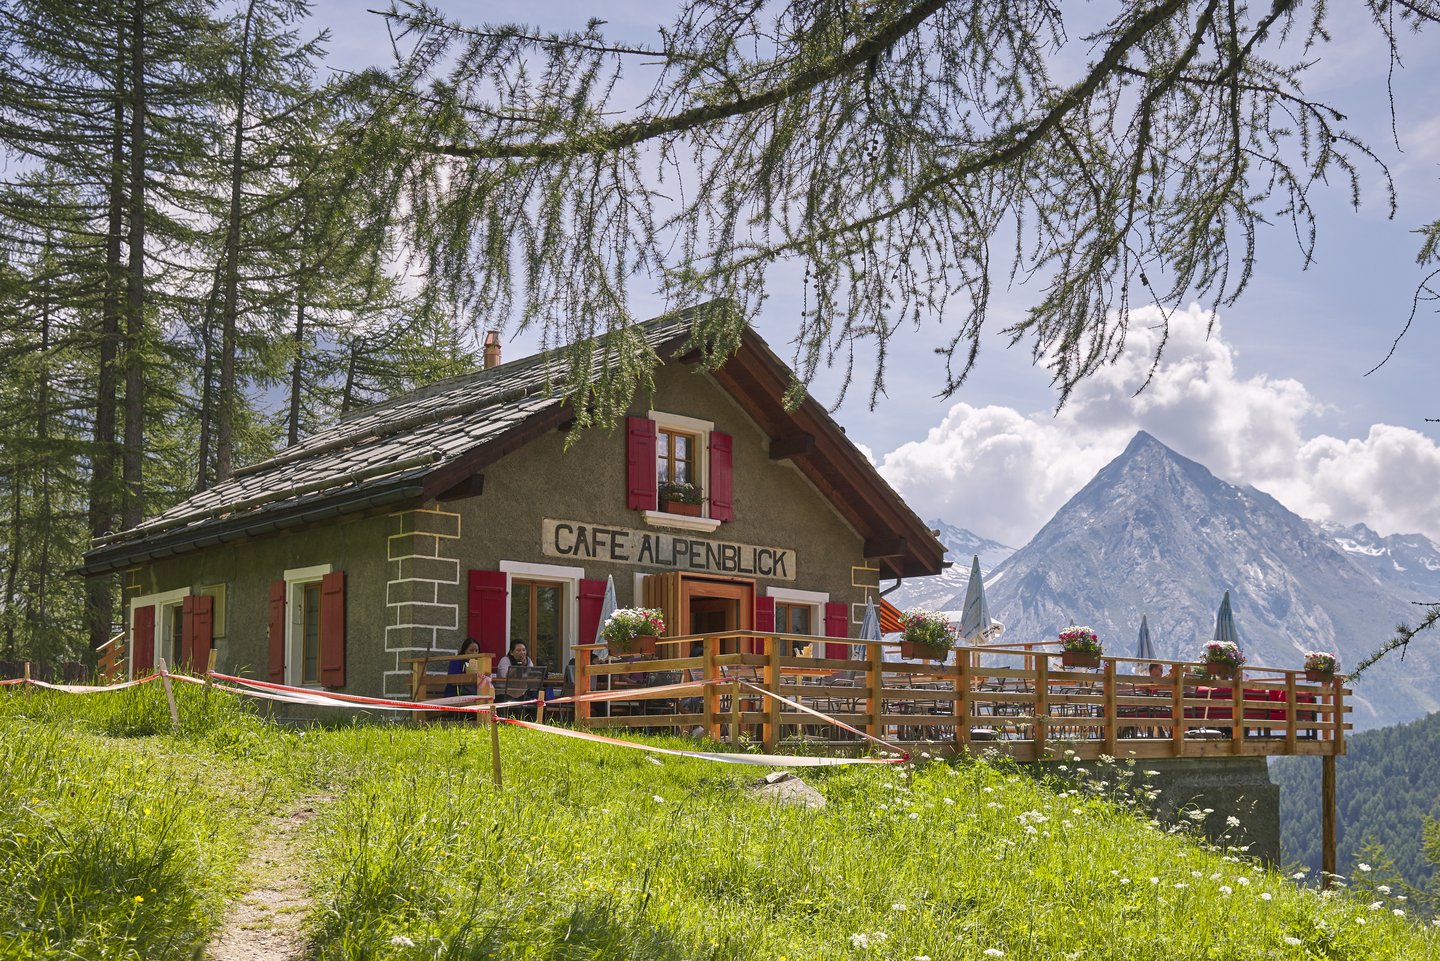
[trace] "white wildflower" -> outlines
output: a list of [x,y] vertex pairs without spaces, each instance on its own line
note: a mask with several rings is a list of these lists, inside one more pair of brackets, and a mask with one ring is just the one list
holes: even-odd
[[1369,863],[1361,863],[1357,864],[1357,868],[1360,872],[1367,873],[1371,871],[1372,867]]
[[1219,888],[1220,893],[1227,896],[1233,893],[1233,889],[1227,885],[1221,885]]
[[411,938],[401,935],[395,935],[389,941],[390,946],[410,948],[415,947],[415,943]]
[[1376,889],[1379,893],[1387,895],[1391,893],[1391,888],[1387,885],[1377,885]]
[[1248,886],[1250,882],[1249,878],[1244,876],[1237,876],[1236,883],[1242,886]]
[[1283,940],[1286,945],[1293,946],[1299,946],[1303,944],[1301,939],[1290,936],[1286,936]]
[[1292,879],[1299,880],[1304,880],[1307,876],[1307,872],[1302,870],[1295,872],[1291,875]]
[[1392,914],[1398,917],[1404,917],[1405,913],[1403,909],[1397,908],[1392,910]]
[[997,948],[987,948],[982,952],[985,956],[990,957],[1000,958],[1005,956],[1004,952]]
[[1376,901],[1369,904],[1367,908],[1371,911],[1381,910],[1383,906],[1381,902]]
[[862,949],[869,948],[869,936],[865,933],[854,933],[848,937],[853,948]]
[[1226,817],[1226,826],[1232,828],[1239,827],[1241,821],[1236,817],[1232,815]]
[[1268,892],[1262,892],[1260,895],[1261,900],[1268,901],[1272,900],[1272,895]]
[[665,799],[659,795],[652,795],[652,801],[655,803],[665,803]]
[[897,902],[892,904],[889,908],[893,911],[902,912],[908,910],[907,904]]

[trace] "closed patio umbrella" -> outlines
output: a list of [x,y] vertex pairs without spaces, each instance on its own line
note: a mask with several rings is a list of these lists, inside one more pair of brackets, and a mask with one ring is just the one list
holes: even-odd
[[1240,640],[1233,615],[1230,598],[1230,592],[1226,590],[1217,613],[1213,636],[1213,640],[1220,641],[1230,641],[1241,647]]
[[978,555],[974,555],[959,629],[960,634],[967,644],[982,644],[1003,632],[1003,625],[991,618],[985,593]]
[[1147,616],[1142,615],[1142,621],[1139,630],[1135,657],[1141,662],[1134,665],[1134,673],[1143,674],[1148,671],[1147,662],[1152,662],[1156,660],[1156,656],[1149,629]]
[[[602,632],[606,622],[617,609],[618,605],[613,575],[608,575],[606,587],[603,599],[595,636],[584,642],[599,644],[603,642]],[[608,649],[604,654],[608,658]]]
[[[881,641],[882,635],[878,614],[872,597],[867,596],[866,605],[858,635],[858,640],[875,641]],[[865,647],[856,646],[855,651],[867,651]],[[857,654],[855,659],[864,659],[866,654]]]

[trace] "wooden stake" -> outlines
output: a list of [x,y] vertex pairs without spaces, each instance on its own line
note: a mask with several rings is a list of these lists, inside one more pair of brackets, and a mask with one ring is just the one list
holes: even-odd
[[213,674],[215,670],[217,662],[217,651],[212,648],[209,652],[206,669],[204,685],[204,693],[205,699],[208,703],[208,696],[213,683]]
[[492,705],[490,712],[491,745],[492,749],[492,769],[494,786],[498,789],[502,788],[502,778],[500,748],[498,730],[498,718]]
[[166,698],[172,720],[172,724],[175,728],[179,728],[179,719],[177,706],[173,694],[170,678],[164,658],[159,658],[158,665]]
[[1322,868],[1321,885],[1322,889],[1330,888],[1336,869],[1336,758],[1334,754],[1325,754],[1322,759]]
[[546,700],[546,694],[545,690],[542,686],[538,691],[536,705],[536,724],[544,723],[544,716]]
[[31,680],[31,663],[27,661],[24,664],[23,677],[26,683],[27,689]]
[[739,746],[741,737],[740,722],[741,709],[740,694],[740,685],[738,680],[733,680],[731,686],[730,738],[732,745]]

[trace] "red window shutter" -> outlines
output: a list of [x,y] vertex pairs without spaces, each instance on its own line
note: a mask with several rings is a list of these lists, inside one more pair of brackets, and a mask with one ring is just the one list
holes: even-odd
[[209,658],[213,645],[213,616],[215,597],[207,595],[198,595],[193,598],[194,603],[192,652],[193,658],[192,663],[194,670],[202,672],[208,668]]
[[655,510],[658,505],[657,455],[657,433],[655,423],[648,418],[638,417],[628,417],[626,421],[626,435],[628,510]]
[[134,676],[138,678],[152,670],[155,662],[155,642],[156,608],[152,605],[135,608],[133,612],[132,659],[132,671]]
[[709,499],[710,503],[709,518],[727,522],[733,518],[733,482],[732,457],[733,441],[731,435],[713,430],[709,436]]
[[468,634],[479,642],[481,650],[491,654],[496,660],[505,654],[507,649],[505,633],[508,596],[508,576],[502,571],[469,570],[468,611]]
[[284,580],[271,581],[269,597],[268,638],[269,655],[268,674],[270,682],[283,683],[285,679],[286,598],[287,586]]
[[321,684],[328,688],[341,688],[345,686],[346,636],[345,571],[335,571],[323,576],[321,582],[319,655]]
[[[825,632],[827,637],[849,637],[850,608],[847,602],[827,602],[825,606]],[[850,645],[843,643],[827,643],[825,647],[825,658],[844,659],[848,658]]]
[[[776,617],[775,598],[766,596],[757,596],[754,600],[754,616],[753,621],[754,629],[761,632],[774,632],[776,628]],[[761,653],[766,648],[762,640],[754,639],[746,646],[751,653]],[[784,653],[788,655],[789,651],[788,646]]]
[[194,655],[195,621],[195,595],[189,595],[182,599],[181,661],[177,668],[192,669],[195,663]]
[[579,619],[576,643],[581,644],[595,643],[599,627],[607,581],[595,579],[582,579],[579,583]]
[[754,629],[761,632],[774,632],[776,628],[776,613],[775,598],[767,596],[755,597],[754,624]]

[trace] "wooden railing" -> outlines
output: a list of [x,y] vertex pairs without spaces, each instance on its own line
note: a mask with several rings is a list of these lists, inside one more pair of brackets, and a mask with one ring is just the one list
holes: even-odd
[[[698,729],[713,739],[756,739],[770,749],[803,743],[857,749],[863,744],[853,735],[741,686],[743,680],[815,709],[882,739],[939,751],[992,748],[1026,761],[1107,756],[1123,758],[1274,755],[1334,755],[1344,753],[1348,691],[1341,676],[1319,683],[1306,681],[1302,671],[1258,667],[1237,670],[1235,679],[1209,678],[1197,664],[1106,656],[1095,669],[1064,669],[1060,652],[1018,647],[960,648],[953,663],[884,660],[893,643],[847,640],[852,657],[832,659],[787,654],[797,645],[837,643],[841,641],[796,635],[731,632],[661,639],[656,659],[591,663],[592,644],[576,648],[576,694],[600,690],[625,691],[625,699],[605,705],[578,703],[575,722],[584,727]],[[701,679],[716,681],[695,693],[653,690],[668,684]],[[1163,666],[1162,677],[1139,676],[1128,672],[1155,662]]]
[[113,683],[125,680],[127,647],[125,643],[126,633],[122,631],[100,646],[97,650],[97,680],[102,683]]

